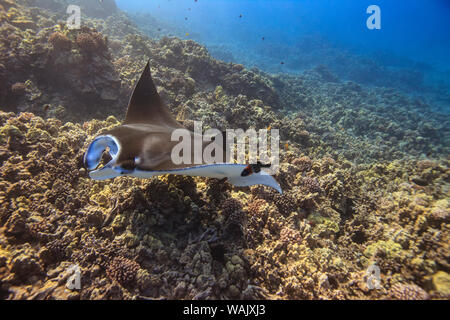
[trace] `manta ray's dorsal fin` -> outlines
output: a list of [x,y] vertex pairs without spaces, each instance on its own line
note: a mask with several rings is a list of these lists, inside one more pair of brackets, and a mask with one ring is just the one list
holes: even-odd
[[150,124],[174,127],[176,128],[181,126],[173,117],[162,101],[156,89],[151,75],[149,62],[148,62],[139,80],[136,85],[130,100],[124,124]]

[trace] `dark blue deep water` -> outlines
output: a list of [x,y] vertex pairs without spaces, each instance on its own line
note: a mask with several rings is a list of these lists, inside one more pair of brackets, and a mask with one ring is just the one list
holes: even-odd
[[[450,1],[446,0],[300,0],[293,1],[241,0],[176,0],[117,0],[118,4],[123,10],[147,12],[159,19],[177,25],[191,33],[198,33],[206,43],[219,42],[226,44],[239,44],[250,49],[258,45],[263,35],[268,43],[280,43],[293,45],[300,36],[311,34],[319,34],[336,42],[366,51],[387,50],[418,60],[449,66],[450,46]],[[365,11],[369,5],[378,5],[381,10],[381,30],[369,30],[366,26],[366,21],[369,15]]]
[[[443,105],[448,105],[450,79],[450,0],[317,0],[277,1],[259,0],[117,0],[119,7],[133,15],[137,13],[135,23],[144,27],[149,20],[160,22],[164,27],[160,36],[172,35],[197,41],[207,46],[213,56],[226,61],[241,63],[249,67],[255,66],[265,71],[292,73],[301,72],[320,64],[324,65],[343,78],[369,84],[398,86],[414,94],[420,94],[428,90],[437,91]],[[366,11],[371,4],[380,7],[380,29],[369,30],[366,23],[370,15]],[[401,74],[396,81],[390,81],[397,70]],[[348,70],[355,65],[362,66],[359,71]]]

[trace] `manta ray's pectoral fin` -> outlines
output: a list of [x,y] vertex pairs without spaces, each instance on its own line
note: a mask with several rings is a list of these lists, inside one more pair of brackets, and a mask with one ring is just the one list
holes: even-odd
[[216,164],[195,166],[186,168],[164,171],[150,171],[136,170],[131,176],[142,178],[149,178],[153,176],[166,174],[183,175],[199,177],[204,177],[220,179],[222,181],[226,181],[235,186],[242,187],[246,187],[256,185],[262,185],[270,187],[282,194],[282,189],[275,179],[268,173],[262,170],[258,173],[243,177],[240,172],[247,166],[240,164],[235,164],[225,163],[223,164]]
[[231,184],[235,186],[242,187],[257,185],[262,185],[270,187],[274,189],[281,194],[284,194],[280,186],[274,178],[265,171],[260,171],[262,172],[252,174],[252,175],[244,177],[240,175],[238,176],[229,177],[227,181]]

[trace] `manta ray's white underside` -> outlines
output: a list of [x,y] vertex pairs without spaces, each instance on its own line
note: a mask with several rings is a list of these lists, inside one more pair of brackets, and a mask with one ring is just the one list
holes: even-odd
[[282,190],[280,186],[272,176],[262,170],[258,173],[254,173],[248,176],[242,177],[241,174],[246,167],[246,165],[238,164],[231,164],[226,163],[222,164],[216,164],[195,166],[187,168],[164,171],[145,171],[137,169],[129,173],[123,173],[111,166],[107,166],[89,173],[90,177],[95,180],[104,180],[114,178],[120,176],[127,176],[141,178],[149,178],[155,176],[168,174],[179,175],[184,175],[196,177],[204,177],[221,179],[226,178],[228,182],[235,186],[242,187],[256,185],[264,185],[273,188],[282,194]]
[[[161,171],[153,170],[141,170],[137,168],[133,170],[126,170],[115,164],[122,149],[120,142],[113,136],[109,135],[103,135],[96,138],[90,145],[86,152],[84,161],[90,171],[89,176],[95,180],[105,180],[123,176],[142,178],[150,178],[156,176],[168,174],[179,175],[184,175],[196,177],[204,177],[222,179],[227,178],[228,182],[235,186],[242,187],[257,185],[264,185],[273,188],[282,194],[282,190],[280,186],[273,177],[262,169],[260,172],[251,174],[246,176],[240,176],[247,166],[243,164],[239,164],[225,163],[200,165],[179,169],[173,169]],[[96,169],[99,165],[104,152],[108,152],[112,159],[102,168]]]

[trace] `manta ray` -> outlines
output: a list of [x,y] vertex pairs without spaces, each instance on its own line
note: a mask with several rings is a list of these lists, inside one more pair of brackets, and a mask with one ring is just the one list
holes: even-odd
[[[249,166],[245,164],[227,163],[226,161],[219,163],[194,165],[190,164],[175,164],[171,157],[173,148],[177,145],[178,141],[172,141],[172,133],[178,129],[188,130],[194,140],[195,132],[189,130],[176,120],[165,105],[159,95],[152,79],[149,60],[135,87],[130,99],[125,119],[122,124],[98,135],[88,147],[84,157],[84,164],[91,178],[95,180],[105,180],[123,176],[142,178],[150,178],[156,176],[168,174],[215,178],[227,181],[235,186],[244,187],[255,185],[263,185],[273,188],[282,194],[281,188],[273,177],[258,166],[256,170],[249,172],[249,168],[255,168],[255,165]],[[104,165],[101,165],[107,155],[112,159]],[[192,151],[191,157],[194,157],[194,151]],[[202,142],[204,149],[207,145]]]

